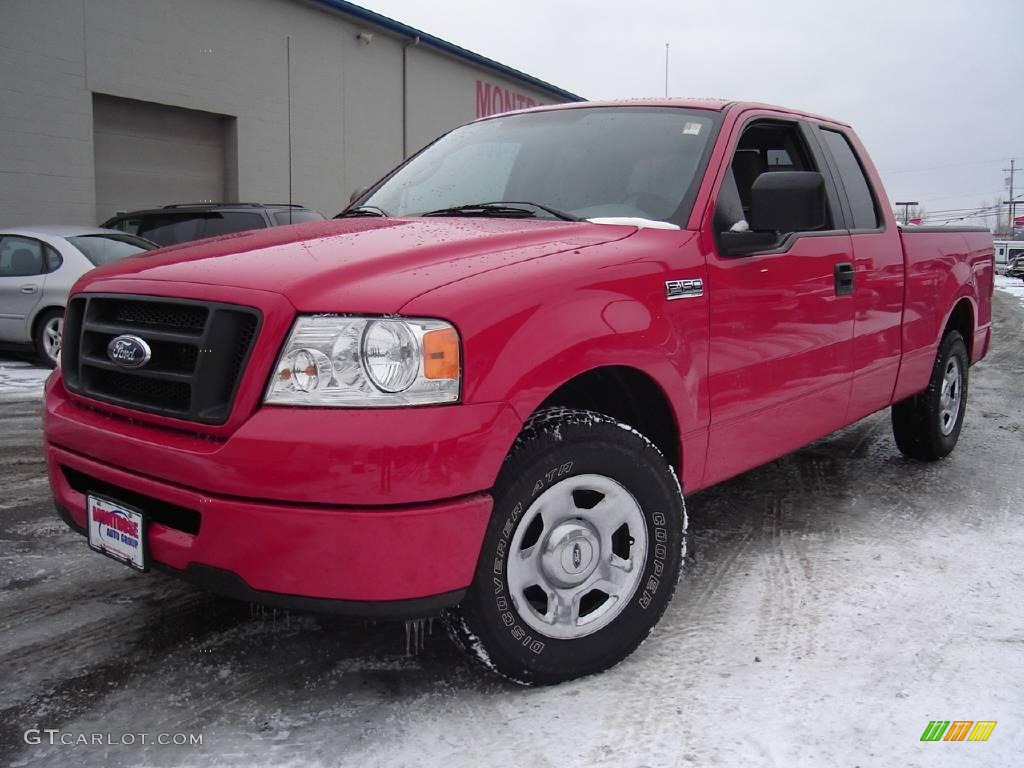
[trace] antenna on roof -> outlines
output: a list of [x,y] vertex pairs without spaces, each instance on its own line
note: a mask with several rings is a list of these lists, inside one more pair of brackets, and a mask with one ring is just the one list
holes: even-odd
[[666,42],[665,47],[665,97],[668,98],[669,70],[669,43]]
[[290,36],[286,36],[286,62],[287,96],[288,158],[288,186],[289,224],[293,223],[292,220],[292,200],[293,196],[292,187],[292,112],[290,68],[291,64],[290,45]]

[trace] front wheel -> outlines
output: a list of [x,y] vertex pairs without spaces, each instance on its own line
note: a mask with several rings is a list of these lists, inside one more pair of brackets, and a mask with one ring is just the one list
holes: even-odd
[[41,315],[36,323],[36,329],[34,341],[37,359],[43,364],[51,368],[56,367],[59,363],[61,354],[64,312],[60,309],[48,309]]
[[948,455],[956,446],[965,415],[968,391],[968,351],[959,331],[949,331],[941,342],[928,388],[922,393],[895,404],[892,408],[892,421],[894,436],[899,450],[908,457],[924,461],[935,461]]
[[542,410],[528,421],[504,465],[494,489],[494,506],[474,580],[463,603],[444,617],[455,640],[492,669],[520,684],[552,684],[604,670],[626,657],[646,638],[668,605],[678,579],[685,550],[686,515],[679,482],[661,452],[640,433],[601,414],[560,408]]

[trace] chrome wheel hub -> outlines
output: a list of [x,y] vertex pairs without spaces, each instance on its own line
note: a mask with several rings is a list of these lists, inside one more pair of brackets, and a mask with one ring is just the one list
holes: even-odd
[[940,388],[940,429],[943,435],[950,435],[957,422],[962,402],[962,370],[957,358],[950,358],[946,366]]
[[44,352],[54,364],[59,362],[61,351],[63,324],[63,317],[54,317],[47,321],[43,329],[43,342]]
[[590,576],[597,564],[600,550],[599,534],[588,524],[582,521],[573,520],[559,524],[550,534],[541,554],[541,570],[549,582],[561,587],[573,587],[582,583]]
[[637,501],[625,487],[609,477],[591,474],[574,476],[558,482],[535,499],[523,515],[510,543],[506,571],[511,599],[523,621],[539,634],[560,639],[574,639],[594,633],[611,623],[627,606],[639,585],[646,561],[648,542],[646,521]]

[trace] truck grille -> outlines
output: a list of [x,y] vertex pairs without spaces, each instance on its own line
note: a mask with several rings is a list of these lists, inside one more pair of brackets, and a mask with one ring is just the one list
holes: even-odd
[[[237,388],[258,332],[261,316],[256,309],[234,305],[140,296],[112,295],[77,296],[69,303],[64,323],[62,373],[66,387],[77,394],[124,407],[207,424],[222,424],[228,419]],[[107,348],[112,338],[128,334],[144,340],[152,352],[148,363],[138,368],[127,368],[107,357]]]

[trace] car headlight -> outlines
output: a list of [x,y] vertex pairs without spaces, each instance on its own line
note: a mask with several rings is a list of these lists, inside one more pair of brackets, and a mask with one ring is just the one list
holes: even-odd
[[418,405],[456,402],[459,397],[461,373],[459,337],[454,327],[444,321],[429,319],[365,318],[328,315],[298,317],[278,360],[264,399],[269,404],[357,407]]

